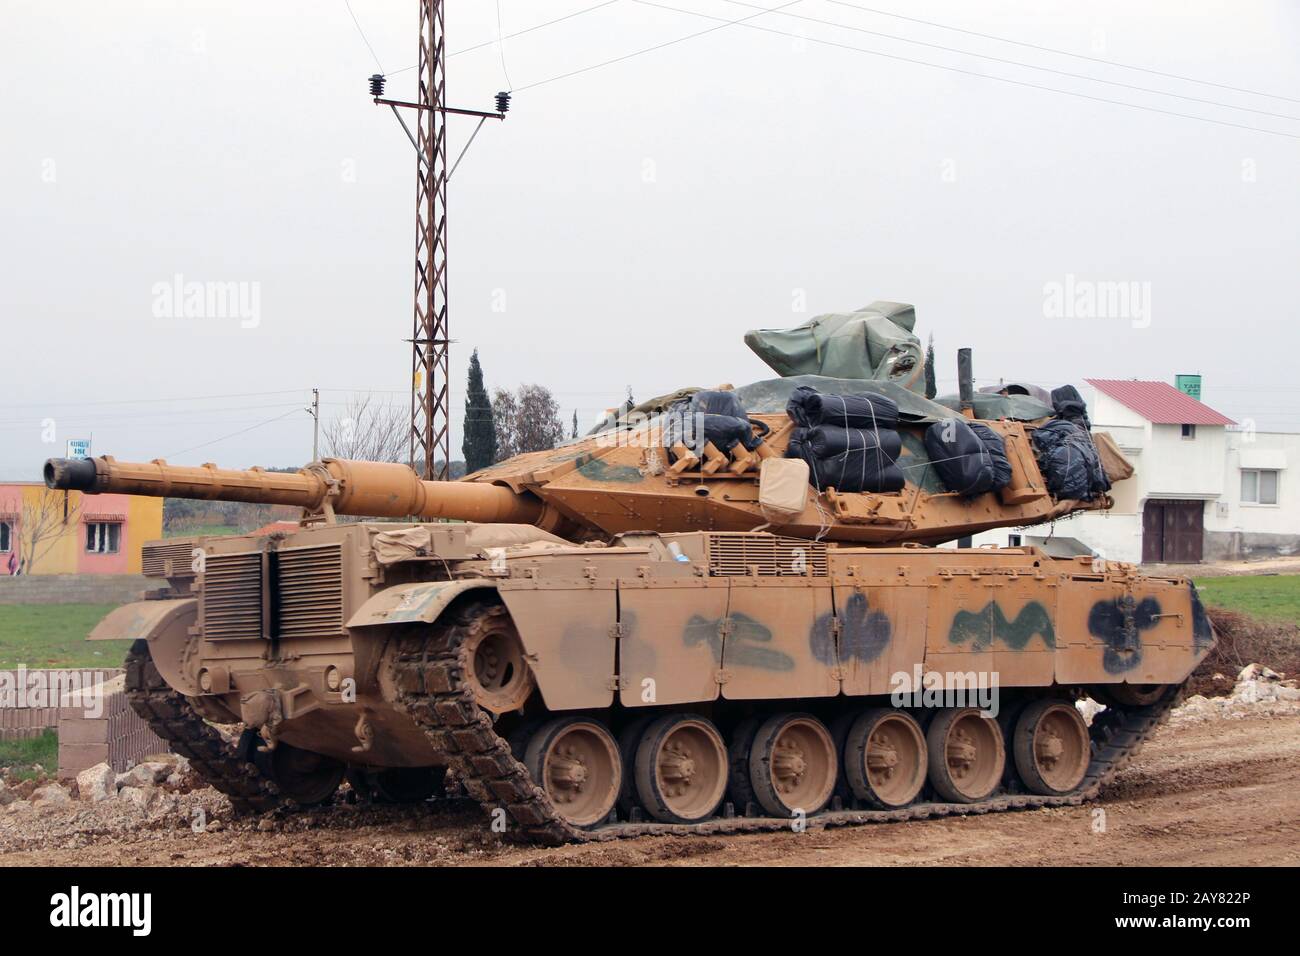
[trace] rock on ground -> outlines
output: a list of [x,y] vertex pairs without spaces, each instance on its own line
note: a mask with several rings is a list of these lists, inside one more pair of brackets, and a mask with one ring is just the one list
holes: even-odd
[[90,802],[97,802],[112,798],[116,793],[116,775],[110,766],[102,762],[77,773],[76,780],[80,800]]

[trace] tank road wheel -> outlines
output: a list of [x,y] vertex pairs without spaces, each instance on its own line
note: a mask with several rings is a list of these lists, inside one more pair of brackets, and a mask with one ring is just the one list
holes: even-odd
[[535,688],[535,677],[526,659],[524,649],[516,629],[503,606],[491,610],[480,627],[473,628],[460,648],[461,661],[466,680],[480,706],[496,715],[521,709]]
[[560,816],[575,827],[593,827],[605,820],[614,808],[622,786],[623,768],[617,744],[607,729],[595,720],[581,717],[564,717],[549,721],[536,731],[527,745],[524,762],[534,782],[542,788]]
[[620,812],[630,818],[634,809],[641,806],[636,791],[634,767],[637,749],[644,731],[655,718],[648,715],[638,717],[621,730],[618,737],[619,749],[624,771],[618,806]]
[[327,801],[341,785],[347,768],[342,761],[280,742],[268,753],[257,753],[257,761],[274,781],[283,795],[305,807]]
[[770,717],[757,728],[750,754],[749,765],[750,780],[757,802],[772,816],[785,817],[798,810],[809,816],[822,809],[831,798],[836,784],[839,763],[831,734],[820,720],[808,714],[786,713]]
[[749,716],[742,720],[733,730],[728,748],[729,765],[727,794],[738,812],[743,815],[748,813],[750,805],[757,802],[749,771],[749,767],[754,738],[763,718],[756,716]]
[[698,822],[712,816],[721,802],[727,786],[728,770],[727,752],[721,736],[712,722],[703,717],[689,714],[675,714],[662,717],[650,723],[640,738],[634,761],[635,790],[641,804],[652,817],[663,822],[685,824]]
[[1001,730],[996,720],[983,717],[979,708],[950,708],[942,711],[932,720],[927,735],[929,779],[936,792],[949,802],[972,803],[985,799],[993,793],[1001,779],[1005,765],[1005,747]]
[[1071,702],[1047,698],[1030,703],[1022,712],[1016,723],[1013,739],[1014,762],[1022,780],[1031,792],[1043,795],[1062,795],[1074,790],[1084,778],[1091,758],[1089,731],[1081,715]]
[[880,809],[894,809],[912,803],[924,785],[927,768],[927,749],[925,736],[916,720],[905,712],[884,708],[867,710],[855,720],[846,737],[844,755],[846,776],[854,796]]

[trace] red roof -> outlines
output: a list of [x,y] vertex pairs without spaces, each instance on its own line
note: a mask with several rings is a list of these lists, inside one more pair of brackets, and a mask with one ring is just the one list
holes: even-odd
[[300,529],[299,522],[286,520],[273,521],[250,533],[255,536],[262,536],[280,532],[291,533],[298,531]]
[[1165,382],[1158,381],[1094,379],[1085,379],[1088,383],[1155,424],[1234,425],[1234,421]]

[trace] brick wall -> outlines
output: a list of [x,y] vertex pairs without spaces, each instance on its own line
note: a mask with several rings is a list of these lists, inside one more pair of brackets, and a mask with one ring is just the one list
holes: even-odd
[[[22,707],[14,706],[18,701],[0,700],[0,739],[19,739],[37,736],[50,729],[57,729],[60,719],[60,708],[57,703],[46,707]],[[26,679],[29,687],[45,673],[57,673],[49,670],[28,669],[24,672],[13,670],[0,671],[0,678],[5,686],[14,688],[16,692],[23,689],[18,686]],[[110,679],[122,673],[121,668],[88,668],[75,670],[81,675],[86,675],[88,680],[99,682]]]
[[165,584],[160,579],[134,575],[59,574],[52,575],[35,574],[14,576],[0,574],[0,604],[128,603],[139,599],[141,591],[157,589]]
[[87,717],[75,694],[66,696],[58,724],[59,744],[58,778],[63,779],[75,777],[80,771],[105,761],[117,772],[123,772],[147,756],[167,752],[169,748],[130,707],[126,697],[124,676],[116,676],[102,685],[103,704],[99,717]]

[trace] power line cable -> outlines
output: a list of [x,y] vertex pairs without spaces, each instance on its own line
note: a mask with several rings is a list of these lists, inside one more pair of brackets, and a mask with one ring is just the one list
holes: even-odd
[[380,74],[384,74],[384,69],[377,54],[367,38],[357,18],[350,5],[349,0],[344,0],[345,5],[358,32],[362,40],[374,59],[379,70]]
[[[489,40],[452,52],[448,56],[453,57],[487,47],[499,42],[504,39],[511,39],[584,15],[620,2],[620,0],[604,0],[604,1],[563,16],[523,29],[503,37],[499,36],[497,40]],[[413,65],[385,74],[389,77],[415,69],[418,65]]]
[[[824,39],[799,35],[768,27],[744,22],[748,17],[741,20],[727,21],[722,25],[740,25],[747,29],[828,46],[848,51],[995,81],[1026,88],[1154,113],[1198,121],[1219,126],[1257,132],[1290,139],[1300,139],[1300,135],[1216,119],[1082,93],[925,61],[914,58],[872,50]],[[717,20],[721,18],[691,10],[686,10],[646,0],[633,0],[640,4],[683,14]],[[523,87],[527,89],[590,70],[608,64],[598,64],[592,67],[564,74]],[[785,7],[778,7],[765,12],[775,12]]]
[[272,395],[294,394],[309,392],[310,388],[300,388],[259,392],[231,393],[216,395],[185,397],[176,397],[121,400],[70,401],[10,403],[10,407],[58,407],[71,405],[84,406],[121,405],[211,400],[233,398],[258,397]]
[[1292,97],[1223,84],[1184,75],[1166,72],[1073,52],[971,30],[881,10],[839,0],[826,0],[837,5],[875,14],[1000,42],[1120,68],[1241,93],[1299,103],[1300,98]]
[[[1300,116],[1263,110],[1121,82],[990,55],[978,53],[841,23],[792,13],[780,13],[781,16],[860,33],[937,50],[1043,72],[1064,77],[1108,85],[1144,93],[1170,97],[1222,108],[1233,109],[1265,116],[1293,121],[1300,121]],[[758,5],[740,0],[722,0],[727,3],[759,10]]]
[[297,413],[300,409],[295,408],[281,415],[201,444],[168,454],[163,458],[171,458],[218,443],[283,419]]
[[[748,21],[765,14],[779,11],[795,5],[803,0],[790,0],[790,2],[733,20],[700,14],[710,19],[723,21],[719,25],[595,64],[574,70],[523,86],[518,90],[521,92],[598,69],[666,48],[682,42],[712,33],[730,26],[743,25]],[[674,11],[689,13],[694,11]]]
[[507,92],[513,89],[507,68],[502,35],[503,31],[501,15],[500,0],[496,0],[496,11],[498,23],[498,35],[497,44],[503,73],[506,83]]

